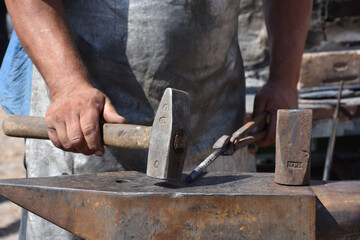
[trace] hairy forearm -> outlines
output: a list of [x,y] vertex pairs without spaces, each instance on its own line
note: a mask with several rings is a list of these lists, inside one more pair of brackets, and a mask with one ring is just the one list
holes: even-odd
[[309,24],[312,7],[312,0],[263,0],[265,20],[268,32],[269,38],[271,62],[270,63],[270,81],[280,81],[280,83],[288,86],[295,87],[298,81],[302,57]]
[[87,84],[87,72],[71,39],[65,19],[64,11],[61,0],[5,0],[11,18],[20,41],[25,50],[44,78],[50,90],[52,99],[57,94],[67,88],[72,88],[83,84]]

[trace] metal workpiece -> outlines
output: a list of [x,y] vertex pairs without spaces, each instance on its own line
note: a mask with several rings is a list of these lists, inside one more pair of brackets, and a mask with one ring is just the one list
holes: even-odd
[[190,120],[189,95],[183,91],[169,88],[165,90],[157,111],[152,128],[150,138],[150,143],[148,155],[147,171],[147,175],[155,178],[171,180],[179,180],[182,174],[185,158],[187,152],[188,138],[187,134],[189,130]]
[[[213,162],[221,155],[223,155],[225,151],[229,148],[228,144],[230,143],[230,136],[226,135],[224,135],[218,139],[213,146],[214,151],[204,160],[186,177],[186,181],[188,182],[192,182]],[[232,147],[231,145],[231,149],[232,151]]]
[[186,177],[186,182],[190,183],[191,182],[195,180],[204,170],[205,169],[221,155],[224,151],[223,147],[218,149],[216,149],[203,161]]
[[312,125],[312,110],[308,109],[303,109],[299,110],[295,109],[293,110],[278,110],[277,114],[276,137],[275,182],[280,184],[289,185],[308,185],[310,181],[310,152]]
[[316,197],[308,187],[292,187],[275,184],[273,180],[274,174],[245,173],[237,174],[210,173],[189,184],[182,182],[166,182],[148,177],[144,174],[135,172],[115,172],[106,173],[39,178],[4,180],[0,180],[0,194],[17,204],[71,232],[86,239],[210,239],[315,239],[316,213]]
[[247,123],[239,129],[233,133],[230,140],[233,144],[233,151],[235,151],[243,147],[262,139],[266,137],[267,133],[265,130],[252,134],[250,133],[257,128],[263,128],[268,124],[270,120],[268,119],[270,116],[268,112],[262,112],[262,113]]
[[257,133],[251,134],[251,133],[256,127],[260,127],[261,124],[267,124],[266,120],[269,116],[267,112],[263,112],[258,116],[244,125],[232,134],[231,136],[227,135],[222,136],[217,140],[213,146],[214,151],[204,160],[187,176],[186,181],[190,182],[194,180],[212,163],[221,155],[229,156],[233,155],[235,151],[250,144],[262,139],[266,137],[267,133],[266,131],[262,131]]

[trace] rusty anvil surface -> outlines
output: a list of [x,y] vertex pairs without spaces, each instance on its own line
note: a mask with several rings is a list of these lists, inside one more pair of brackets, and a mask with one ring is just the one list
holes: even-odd
[[[354,210],[350,219],[357,219],[359,224],[360,210],[360,185],[357,181],[332,185],[321,182],[313,182],[311,187],[291,187],[274,184],[274,174],[248,173],[231,174],[217,173],[210,173],[190,184],[166,182],[148,177],[144,174],[135,172],[114,172],[93,174],[39,178],[0,180],[0,194],[19,205],[71,232],[86,239],[314,239],[320,236],[333,236],[331,227],[339,227],[341,220],[347,223],[350,220],[337,212],[337,205],[348,211]],[[357,225],[346,230],[352,234],[359,234]],[[348,199],[346,203],[342,202],[344,196]]]

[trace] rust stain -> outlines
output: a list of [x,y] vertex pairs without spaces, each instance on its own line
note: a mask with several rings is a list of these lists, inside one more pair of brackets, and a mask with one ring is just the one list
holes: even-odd
[[[286,191],[279,191],[282,195],[249,195],[215,194],[201,195],[197,194],[191,195],[168,195],[155,192],[140,194],[107,194],[102,191],[80,191],[67,194],[66,200],[62,191],[51,192],[50,196],[41,198],[40,197],[24,206],[33,208],[39,206],[34,211],[61,226],[86,239],[182,239],[259,239],[268,236],[274,236],[278,239],[299,239],[299,230],[306,239],[311,239],[315,221],[316,208],[308,202],[315,197],[304,197],[300,194],[291,196],[286,195]],[[30,190],[21,191],[21,196],[28,195]],[[42,188],[41,194],[47,195]],[[297,221],[301,217],[301,224]],[[284,234],[292,231],[292,234]]]

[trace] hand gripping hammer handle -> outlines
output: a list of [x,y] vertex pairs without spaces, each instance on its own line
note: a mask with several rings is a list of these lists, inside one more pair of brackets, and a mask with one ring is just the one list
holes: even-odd
[[[108,146],[118,147],[130,149],[148,149],[149,147],[150,135],[152,127],[146,126],[135,125],[127,124],[116,124],[104,123],[101,127],[103,143]],[[27,116],[17,115],[9,115],[7,119],[4,120],[3,125],[3,131],[7,136],[18,137],[32,138],[41,139],[49,139],[45,122],[44,118],[40,117]]]
[[[106,123],[100,126],[103,143],[108,146],[130,149],[144,149],[148,150],[148,158],[146,175],[152,177],[167,180],[177,181],[181,179],[182,172],[187,151],[187,135],[190,124],[190,101],[189,94],[183,91],[171,88],[167,88],[164,92],[155,115],[152,127],[127,124],[112,124]],[[6,135],[11,136],[44,139],[48,139],[47,129],[44,118],[14,115],[10,115],[3,123],[3,130]]]

